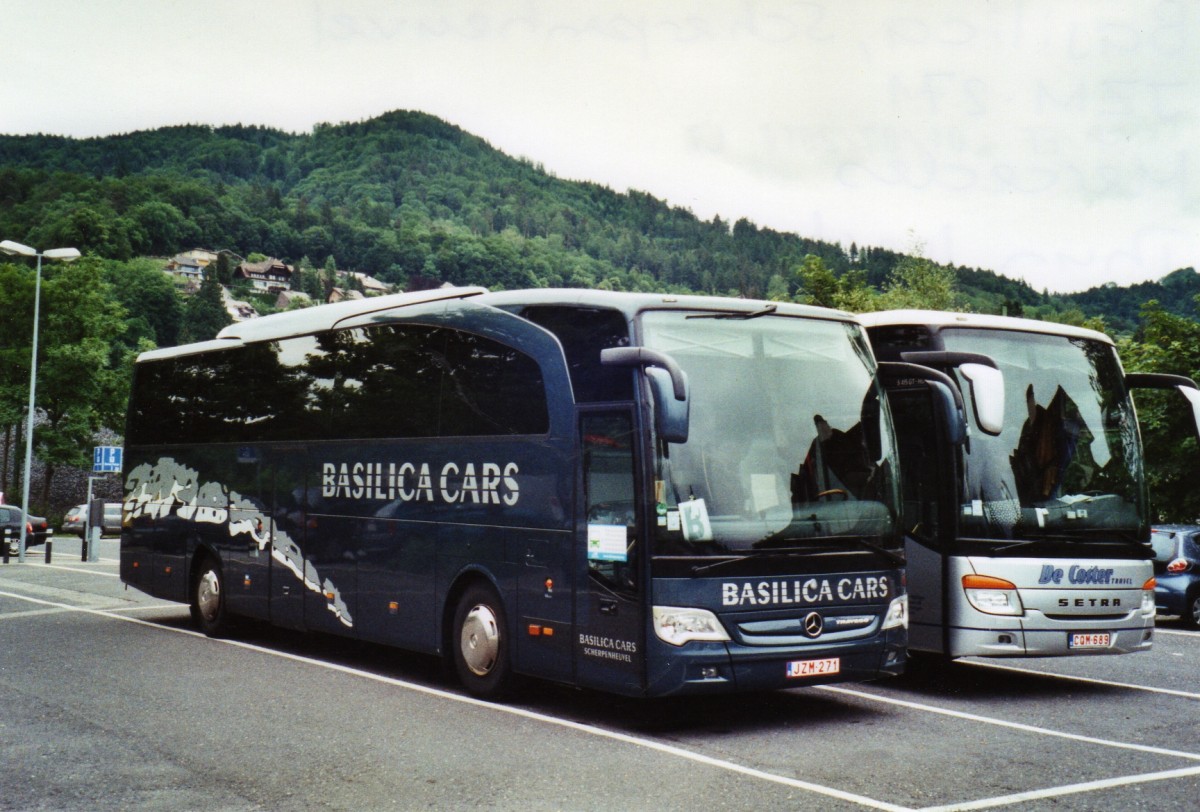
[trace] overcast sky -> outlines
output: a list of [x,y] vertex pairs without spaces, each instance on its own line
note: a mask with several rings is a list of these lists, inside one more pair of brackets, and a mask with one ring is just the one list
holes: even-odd
[[831,241],[909,251],[918,245],[933,260],[986,268],[1056,292],[1157,279],[1180,267],[1200,267],[1200,3],[1087,0],[864,2],[745,2],[618,0],[613,2],[402,0],[1,0],[4,35],[0,51],[0,133],[98,136],[182,123],[245,123],[307,133],[314,124],[363,120],[397,108],[428,112],[472,132],[508,154],[537,161],[560,178],[593,180],[619,190],[640,189],[709,220],[713,215]]

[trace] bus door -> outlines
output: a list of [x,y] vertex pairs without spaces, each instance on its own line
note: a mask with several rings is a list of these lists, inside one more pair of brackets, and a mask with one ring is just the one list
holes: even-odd
[[907,581],[910,615],[909,648],[930,651],[942,651],[945,619],[944,584],[946,568],[946,551],[955,531],[955,523],[946,511],[953,501],[947,498],[947,488],[953,483],[953,474],[948,464],[953,459],[941,440],[944,433],[935,424],[936,416],[928,386],[919,385],[888,391],[889,401],[898,436],[902,494],[902,518],[906,539]]
[[576,561],[582,577],[577,580],[575,655],[577,683],[629,694],[640,693],[644,680],[644,589],[640,544],[642,507],[636,480],[636,446],[631,409],[583,411],[580,424],[582,476],[582,514],[576,534]]

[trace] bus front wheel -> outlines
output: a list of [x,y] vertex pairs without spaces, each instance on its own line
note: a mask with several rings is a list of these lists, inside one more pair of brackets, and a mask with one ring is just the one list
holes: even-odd
[[191,615],[199,627],[206,635],[214,637],[223,633],[227,627],[227,619],[225,607],[224,584],[221,568],[211,557],[205,557],[197,568],[192,583]]
[[469,586],[459,600],[455,614],[453,651],[455,668],[459,679],[469,693],[482,698],[496,699],[502,697],[511,689],[513,680],[508,633],[503,605],[499,597],[491,587],[479,583]]

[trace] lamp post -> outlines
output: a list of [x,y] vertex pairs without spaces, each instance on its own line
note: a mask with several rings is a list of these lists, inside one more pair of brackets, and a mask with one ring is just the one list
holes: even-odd
[[23,563],[25,559],[29,510],[31,466],[32,460],[36,382],[37,370],[41,271],[43,257],[49,260],[69,262],[80,257],[80,252],[74,248],[57,248],[40,252],[28,246],[8,240],[0,241],[0,252],[10,255],[36,257],[35,295],[32,340],[32,351],[26,436],[26,448],[23,479],[23,502],[24,520],[21,524],[19,536],[18,561]]

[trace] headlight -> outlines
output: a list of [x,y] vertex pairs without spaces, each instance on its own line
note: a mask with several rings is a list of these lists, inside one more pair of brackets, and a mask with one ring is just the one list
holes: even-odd
[[988,576],[969,574],[962,577],[963,587],[969,602],[976,610],[989,614],[1019,616],[1023,615],[1023,608],[1016,586],[1007,580]]
[[886,629],[899,627],[908,628],[908,602],[907,595],[903,595],[893,600],[889,606],[888,610],[883,620],[882,629]]
[[652,611],[655,631],[660,639],[672,645],[681,646],[690,641],[727,641],[731,639],[715,615],[710,610],[662,606],[654,606]]

